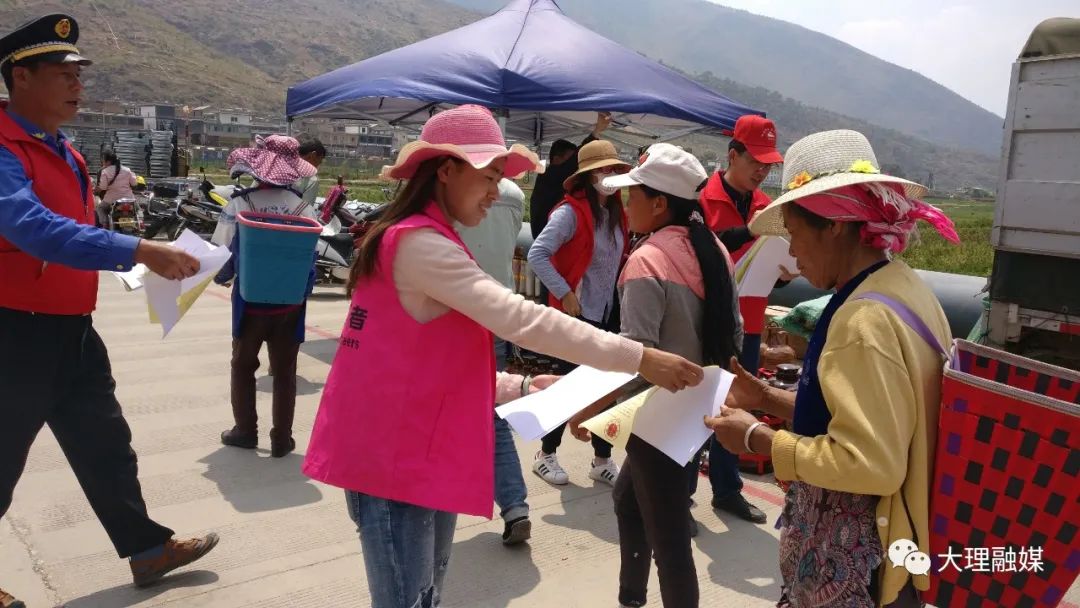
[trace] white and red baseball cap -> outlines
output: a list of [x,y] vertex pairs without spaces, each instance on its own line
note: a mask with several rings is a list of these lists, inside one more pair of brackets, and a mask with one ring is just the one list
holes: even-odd
[[742,143],[753,158],[762,163],[771,164],[783,162],[783,157],[777,150],[777,138],[775,124],[770,120],[764,117],[756,115],[744,115],[737,120],[734,128],[733,139]]
[[612,188],[618,188],[643,185],[672,196],[690,200],[698,200],[698,190],[708,178],[708,173],[696,157],[677,146],[667,143],[661,143],[650,146],[642,156],[638,165],[627,173],[603,179],[603,185]]

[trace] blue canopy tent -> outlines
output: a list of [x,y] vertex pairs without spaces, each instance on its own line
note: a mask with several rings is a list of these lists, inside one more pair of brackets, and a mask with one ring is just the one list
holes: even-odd
[[620,133],[659,141],[705,129],[715,131],[731,130],[737,117],[750,113],[761,114],[697,83],[668,68],[591,31],[568,18],[553,0],[515,0],[496,14],[460,28],[336,70],[289,88],[286,113],[290,121],[299,117],[378,120],[397,126],[417,128],[431,115],[444,108],[469,103],[487,106],[502,118],[508,138],[535,144],[589,131],[599,109],[614,113],[613,135]]

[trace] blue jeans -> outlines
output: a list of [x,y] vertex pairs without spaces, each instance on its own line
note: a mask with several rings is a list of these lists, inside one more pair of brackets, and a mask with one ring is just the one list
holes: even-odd
[[[713,436],[709,443],[709,476],[714,498],[723,499],[742,492],[743,484],[738,467],[739,460],[738,456],[729,452]],[[761,334],[745,334],[740,362],[744,369],[757,376],[760,358]]]
[[[494,473],[495,499],[500,509],[501,517],[507,522],[529,515],[529,507],[526,501],[527,491],[518,454],[514,442],[510,425],[504,420],[495,415],[494,422],[494,439],[495,443],[494,460]],[[503,340],[495,338],[495,351],[497,370],[502,371],[506,366],[508,344]]]
[[356,523],[360,537],[372,608],[436,608],[439,604],[452,546],[457,514],[444,512],[346,490],[347,507],[350,517]]
[[743,349],[739,361],[741,366],[753,375],[757,376],[759,371],[760,361],[761,334],[744,334]]

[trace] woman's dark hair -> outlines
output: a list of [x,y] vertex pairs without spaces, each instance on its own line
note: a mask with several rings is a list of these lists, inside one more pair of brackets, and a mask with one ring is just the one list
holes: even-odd
[[103,161],[118,166],[121,164],[117,155],[113,150],[109,149],[105,149],[102,153],[102,157]]
[[337,184],[340,185],[344,185],[344,177],[340,175],[338,176],[337,177]]
[[106,188],[110,187],[117,179],[123,168],[121,162],[114,150],[109,149],[105,149],[102,154],[103,161],[111,164],[117,169],[106,187]]
[[346,290],[350,298],[359,279],[371,276],[375,272],[379,247],[386,230],[395,224],[411,216],[422,212],[428,203],[434,198],[438,170],[446,161],[461,162],[451,157],[443,156],[430,159],[420,164],[412,178],[407,181],[404,188],[400,189],[394,200],[381,209],[378,218],[363,238],[351,268]]
[[[589,202],[594,221],[601,217],[600,194],[592,184],[591,172],[587,171],[574,177],[571,183],[570,193],[577,193],[582,191]],[[622,225],[622,202],[621,193],[617,192],[614,196],[607,197],[606,206],[608,213],[609,228],[614,229]]]
[[318,156],[323,157],[327,157],[327,151],[322,142],[318,139],[312,139],[300,144],[298,150],[298,154],[302,157],[314,153]]
[[552,143],[549,153],[549,159],[564,155],[571,152],[576,153],[578,148],[576,145],[564,139],[559,139]]
[[718,365],[727,369],[733,356],[738,356],[742,348],[735,338],[738,310],[732,271],[715,235],[703,222],[704,215],[698,201],[676,197],[644,185],[640,185],[648,198],[655,198],[662,195],[666,197],[672,220],[670,225],[683,226],[688,228],[690,242],[702,272],[705,290],[702,344],[703,360],[704,365]]

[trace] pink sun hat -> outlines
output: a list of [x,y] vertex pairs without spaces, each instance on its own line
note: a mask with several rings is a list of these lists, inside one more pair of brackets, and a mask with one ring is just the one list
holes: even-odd
[[400,151],[395,165],[383,167],[382,177],[390,179],[408,179],[412,177],[420,164],[430,159],[443,156],[452,156],[467,162],[475,168],[482,169],[497,159],[506,158],[504,176],[513,179],[529,171],[543,172],[543,168],[537,155],[523,145],[515,144],[507,149],[500,127],[490,111],[478,105],[464,105],[436,114],[425,123],[419,140],[405,145]]
[[299,156],[299,143],[295,138],[281,135],[272,135],[265,137],[257,136],[254,147],[234,149],[227,158],[227,166],[232,177],[244,174],[252,175],[260,182],[278,186],[288,186],[303,178],[311,177],[317,173],[317,169]]

